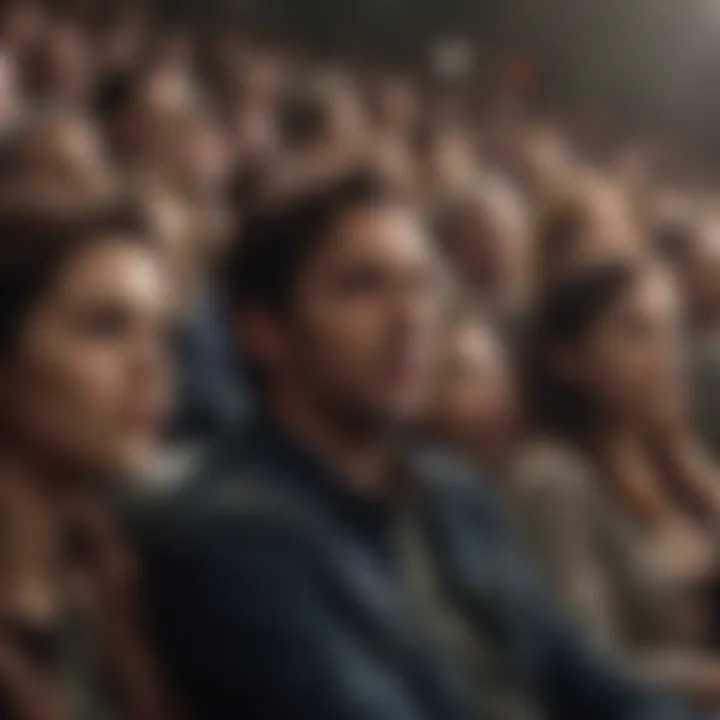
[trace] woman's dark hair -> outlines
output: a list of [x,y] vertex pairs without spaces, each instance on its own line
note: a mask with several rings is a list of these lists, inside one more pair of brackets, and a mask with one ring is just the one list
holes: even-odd
[[562,351],[576,346],[584,340],[615,301],[631,288],[643,272],[642,267],[631,264],[612,264],[587,268],[578,274],[547,288],[539,301],[535,315],[529,325],[522,360],[525,397],[530,420],[538,431],[578,438],[585,437],[593,428],[598,415],[593,399],[581,388],[562,376],[557,366],[557,357]]
[[124,201],[75,206],[20,198],[11,203],[0,205],[0,339],[0,359],[11,351],[26,318],[35,304],[52,285],[64,266],[96,241],[112,236],[143,244],[145,240],[145,224],[139,211]]

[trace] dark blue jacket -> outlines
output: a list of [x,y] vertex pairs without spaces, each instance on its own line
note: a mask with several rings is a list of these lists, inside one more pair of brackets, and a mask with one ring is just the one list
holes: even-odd
[[249,402],[242,382],[238,375],[224,317],[222,302],[218,294],[208,287],[197,296],[196,301],[178,325],[173,340],[173,357],[175,365],[175,401],[168,434],[172,442],[199,442],[217,436],[220,431],[238,418]]
[[[391,517],[383,508],[354,496],[333,472],[266,423],[256,423],[214,450],[200,476],[177,499],[148,514],[144,544],[153,623],[172,678],[198,720],[266,719],[271,720],[461,720],[477,717],[472,690],[454,664],[432,640],[399,583],[390,539]],[[443,457],[427,454],[414,461],[426,498],[428,532],[443,567],[445,587],[470,624],[495,637],[515,675],[535,695],[550,720],[673,720],[684,716],[663,697],[626,680],[569,625],[537,585],[514,546],[493,503],[476,479]]]

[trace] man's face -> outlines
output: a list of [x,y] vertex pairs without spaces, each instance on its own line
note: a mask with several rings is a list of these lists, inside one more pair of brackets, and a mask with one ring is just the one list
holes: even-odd
[[359,208],[346,212],[334,225],[325,241],[302,274],[291,314],[283,332],[283,344],[286,349],[282,374],[340,420],[369,428],[412,420],[424,406],[433,366],[440,298],[439,270],[428,239],[414,216],[401,207],[377,206]]

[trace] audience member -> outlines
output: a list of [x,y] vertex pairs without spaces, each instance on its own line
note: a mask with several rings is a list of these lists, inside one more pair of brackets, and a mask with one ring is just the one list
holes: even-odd
[[478,480],[443,455],[402,446],[401,431],[423,408],[433,370],[441,301],[435,250],[406,199],[379,179],[360,171],[342,175],[324,187],[311,186],[251,219],[229,272],[231,301],[246,362],[263,410],[244,430],[237,427],[210,454],[198,478],[164,510],[144,538],[155,625],[175,682],[194,716],[205,718],[262,717],[449,718],[675,718],[673,706],[622,677],[571,629],[535,585]]
[[102,138],[91,120],[78,112],[60,107],[41,108],[30,112],[31,116],[22,118],[15,131],[8,134],[5,151],[6,181],[11,182],[15,189],[33,192],[41,196],[53,195],[80,196],[113,192],[115,183]]
[[3,516],[1,564],[0,715],[11,720],[98,718],[125,712],[128,717],[151,720],[172,717],[164,686],[146,640],[131,554],[101,497],[108,485],[139,469],[152,452],[167,400],[164,379],[165,289],[162,271],[133,214],[115,206],[72,211],[66,205],[55,211],[33,204],[0,208],[0,234],[3,250],[0,265],[0,392],[3,396],[0,501]]
[[549,290],[540,304],[525,353],[530,414],[538,440],[519,458],[512,480],[512,494],[518,529],[562,597],[603,643],[621,653],[630,666],[701,700],[717,703],[719,658],[707,645],[713,610],[708,590],[717,573],[718,478],[697,460],[692,432],[688,429],[681,369],[682,340],[677,289],[663,269],[652,264],[600,266],[588,269]]
[[489,471],[499,479],[504,478],[521,440],[522,422],[520,400],[510,361],[510,355],[496,331],[477,313],[462,305],[446,321],[442,338],[438,374],[432,401],[429,424],[432,436],[453,450],[480,470]]
[[530,297],[532,243],[530,217],[520,198],[510,185],[493,177],[479,179],[450,197],[439,211],[436,227],[437,237],[450,262],[453,274],[463,286],[471,302],[500,322],[512,322],[525,313]]

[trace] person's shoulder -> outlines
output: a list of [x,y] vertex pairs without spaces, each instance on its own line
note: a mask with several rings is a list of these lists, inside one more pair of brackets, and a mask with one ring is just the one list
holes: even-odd
[[282,544],[284,538],[291,538],[293,543],[311,536],[316,525],[313,508],[287,490],[287,484],[278,477],[271,463],[266,462],[260,446],[254,441],[251,430],[239,428],[219,439],[205,449],[186,479],[165,491],[134,498],[130,512],[132,534],[143,548],[162,553],[200,552],[204,548],[218,547],[224,542],[250,547],[265,542]]
[[487,471],[477,467],[457,454],[437,444],[429,444],[414,449],[414,458],[424,486],[438,502],[457,511],[496,520],[501,519],[504,515],[503,501],[497,489],[499,479],[494,477]]

